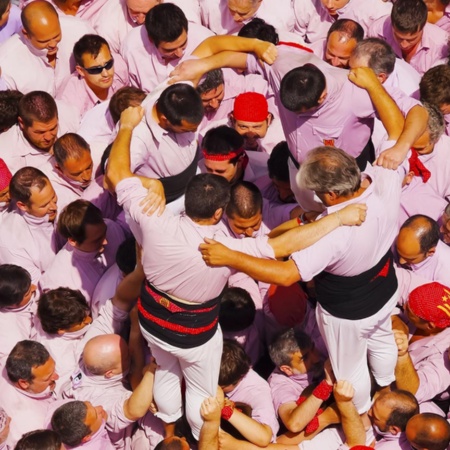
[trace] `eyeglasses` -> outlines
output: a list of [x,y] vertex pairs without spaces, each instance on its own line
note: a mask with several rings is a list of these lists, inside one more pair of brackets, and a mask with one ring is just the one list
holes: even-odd
[[88,74],[95,75],[102,73],[103,70],[109,70],[113,67],[114,63],[114,59],[113,58],[108,61],[102,66],[93,67],[87,68],[83,67],[83,68]]

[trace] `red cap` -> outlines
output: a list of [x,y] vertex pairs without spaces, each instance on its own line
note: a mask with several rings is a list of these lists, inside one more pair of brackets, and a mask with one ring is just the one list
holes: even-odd
[[408,306],[414,314],[425,321],[432,322],[439,328],[445,328],[450,326],[450,288],[447,287],[437,282],[433,282],[418,287],[410,293],[408,301]]
[[307,302],[307,297],[305,293],[298,283],[294,283],[293,285],[286,287],[271,285],[268,291],[268,295],[269,309],[279,324],[289,327],[293,327],[302,322],[306,314]]
[[262,94],[254,92],[247,92],[240,94],[235,98],[234,104],[233,117],[237,120],[248,122],[261,122],[267,119],[268,113],[268,104],[266,98]]
[[8,187],[12,177],[12,175],[9,169],[4,161],[0,157],[0,190],[3,190]]

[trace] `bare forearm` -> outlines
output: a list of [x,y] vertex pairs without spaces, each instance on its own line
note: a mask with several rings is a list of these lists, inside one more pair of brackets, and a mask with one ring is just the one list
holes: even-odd
[[298,433],[302,431],[306,426],[315,416],[323,401],[319,399],[312,395],[310,395],[304,402],[292,410],[288,418],[284,422],[287,429],[292,432]]
[[258,41],[257,39],[246,38],[235,36],[224,35],[220,36],[213,36],[206,39],[194,50],[193,55],[202,58],[208,57],[224,51],[239,52],[253,52]]
[[111,302],[118,308],[126,311],[130,311],[133,305],[135,300],[139,297],[142,285],[145,279],[145,275],[143,271],[142,267],[137,267],[134,271],[129,274],[121,281],[116,290],[116,292]]
[[346,439],[346,443],[350,448],[354,446],[361,445],[365,445],[366,439],[366,434],[362,420],[353,403],[351,402],[343,402],[337,404],[341,417],[341,423]]
[[154,374],[147,371],[143,376],[142,380],[133,392],[129,399],[124,403],[124,415],[130,420],[137,420],[145,415],[149,408],[153,398],[153,394]]
[[413,145],[418,138],[424,133],[427,127],[428,115],[426,109],[421,106],[416,105],[409,111],[406,117],[404,127],[400,137],[397,142],[397,145],[400,145],[404,147],[406,151],[405,155]]
[[420,380],[418,376],[417,372],[408,353],[402,356],[399,356],[395,370],[396,384],[397,388],[405,390],[415,395],[420,385]]
[[263,447],[267,446],[270,442],[272,437],[272,430],[268,425],[262,424],[251,418],[239,411],[235,409],[232,415],[229,420],[230,424],[240,432],[244,438],[256,445]]
[[299,227],[299,225],[297,219],[291,219],[281,224],[275,228],[271,230],[272,231],[268,234],[269,238],[275,238],[292,229],[295,229]]
[[140,331],[139,325],[137,323],[136,325],[132,323],[132,324],[128,341],[130,351],[131,361],[130,373],[128,377],[132,390],[135,390],[143,379],[142,372],[145,366],[145,348],[146,346],[145,341]]
[[219,450],[219,430],[220,422],[210,421],[205,421],[200,431],[198,446],[198,450]]

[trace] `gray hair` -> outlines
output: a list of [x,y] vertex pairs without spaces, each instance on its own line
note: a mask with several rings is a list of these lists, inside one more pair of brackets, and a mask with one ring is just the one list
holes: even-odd
[[224,78],[222,69],[214,69],[216,70],[209,71],[202,79],[201,83],[197,86],[196,90],[200,95],[210,91],[217,88],[224,83]]
[[443,134],[445,130],[445,122],[444,117],[440,110],[437,106],[427,103],[423,103],[423,107],[424,106],[428,113],[428,119],[427,128],[430,138],[430,140],[433,144],[436,143]]
[[308,335],[302,331],[296,331],[292,328],[279,334],[269,346],[269,354],[272,361],[277,367],[285,365],[291,366],[293,354],[297,352],[302,352],[312,347],[312,341],[309,335]]
[[339,196],[346,196],[355,192],[360,188],[361,178],[361,174],[355,159],[351,156],[342,150],[334,147],[326,146],[323,146],[312,149],[308,154],[305,160],[301,165],[300,169],[297,175],[297,183],[303,188],[311,190],[320,193],[333,192]]
[[352,54],[352,58],[356,59],[367,60],[367,66],[372,69],[377,76],[381,73],[385,73],[389,76],[393,71],[395,66],[396,58],[395,54],[391,46],[384,40],[377,38],[369,38],[359,41]]

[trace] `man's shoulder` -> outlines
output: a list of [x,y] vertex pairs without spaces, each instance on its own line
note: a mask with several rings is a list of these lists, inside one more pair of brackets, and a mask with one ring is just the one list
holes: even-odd
[[21,54],[31,54],[31,53],[19,34],[14,34],[0,45],[0,56],[2,64],[6,61],[11,60],[15,62],[17,61],[17,53],[11,53],[14,52],[18,52]]

